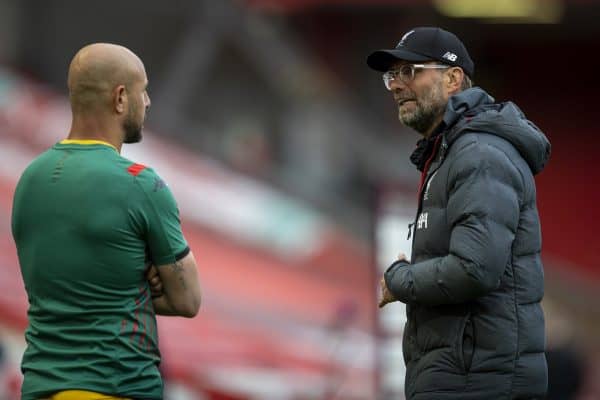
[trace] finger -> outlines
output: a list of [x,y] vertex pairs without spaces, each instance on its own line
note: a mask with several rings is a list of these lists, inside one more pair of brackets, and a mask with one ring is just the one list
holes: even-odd
[[163,293],[163,289],[162,284],[155,286],[150,288],[152,295],[159,295]]
[[162,283],[161,279],[157,276],[155,276],[149,279],[150,286],[151,285],[158,285]]
[[159,276],[152,276],[154,277],[150,277],[147,281],[150,286],[155,286],[163,283]]
[[146,274],[146,277],[149,279],[155,276],[158,276],[158,271],[157,269],[153,264],[148,270]]
[[381,298],[379,302],[379,306],[380,308],[382,307],[389,302],[390,302],[390,297],[387,290],[385,289],[382,290]]
[[398,258],[398,260],[407,260],[407,258],[405,254],[406,253],[401,253],[403,252],[399,253]]
[[387,288],[387,286],[384,279],[382,278],[380,282],[380,287],[382,291],[382,292],[386,290]]
[[162,282],[158,282],[158,283],[150,285],[150,289],[154,291],[162,291],[163,287]]

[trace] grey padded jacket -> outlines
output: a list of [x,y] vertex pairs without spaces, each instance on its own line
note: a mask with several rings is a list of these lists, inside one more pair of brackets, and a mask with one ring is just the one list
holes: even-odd
[[436,144],[424,172],[413,239],[411,264],[396,263],[384,274],[388,288],[397,299],[407,304],[407,320],[403,340],[403,349],[407,370],[405,390],[407,400],[486,400],[541,399],[547,390],[544,318],[540,304],[544,291],[540,225],[536,203],[536,193],[533,175],[541,171],[549,159],[550,144],[542,132],[511,102],[498,104],[480,88],[471,88],[450,98]]

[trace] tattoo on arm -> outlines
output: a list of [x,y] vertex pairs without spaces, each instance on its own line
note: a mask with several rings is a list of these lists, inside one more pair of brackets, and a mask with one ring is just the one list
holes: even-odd
[[183,290],[187,289],[185,281],[183,274],[184,272],[183,263],[180,261],[176,261],[175,263],[171,265],[173,271],[177,274]]

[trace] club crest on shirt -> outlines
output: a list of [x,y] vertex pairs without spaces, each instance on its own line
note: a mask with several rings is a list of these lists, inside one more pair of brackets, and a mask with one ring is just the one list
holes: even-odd
[[153,191],[156,192],[166,187],[167,186],[165,182],[161,179],[157,177],[157,178],[154,179],[154,184]]

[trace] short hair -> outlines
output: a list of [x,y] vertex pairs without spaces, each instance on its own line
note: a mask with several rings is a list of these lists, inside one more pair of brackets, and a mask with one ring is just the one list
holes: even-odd
[[461,90],[463,91],[473,87],[473,82],[472,80],[468,75],[464,74],[463,76],[463,80],[461,86]]

